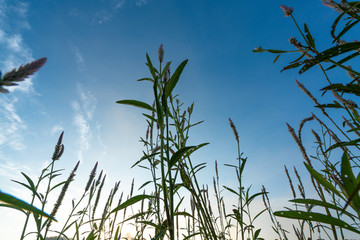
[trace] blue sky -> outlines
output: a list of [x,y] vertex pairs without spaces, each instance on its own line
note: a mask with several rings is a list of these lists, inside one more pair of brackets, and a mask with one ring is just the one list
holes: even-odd
[[[20,171],[24,171],[35,178],[50,157],[58,136],[64,130],[65,153],[58,166],[70,171],[79,159],[81,164],[72,192],[82,188],[93,165],[99,160],[99,167],[107,172],[109,186],[120,179],[125,193],[134,176],[138,187],[150,177],[144,170],[129,167],[141,157],[142,147],[138,139],[145,134],[146,126],[140,110],[115,104],[118,99],[136,99],[151,103],[152,89],[148,84],[135,81],[140,78],[149,76],[145,62],[146,51],[155,62],[158,48],[163,43],[165,51],[165,61],[172,61],[172,67],[176,66],[185,59],[189,61],[175,90],[187,106],[195,102],[193,121],[206,121],[194,130],[191,143],[211,142],[209,146],[199,151],[194,157],[198,162],[208,162],[208,169],[199,175],[203,182],[211,185],[214,161],[218,161],[220,165],[234,162],[236,157],[236,144],[228,122],[228,116],[232,118],[239,132],[241,149],[249,159],[245,175],[245,184],[258,192],[264,184],[279,210],[291,196],[283,166],[302,168],[302,157],[286,128],[285,121],[295,127],[314,110],[312,102],[297,88],[294,79],[300,80],[319,97],[321,88],[327,84],[316,68],[300,76],[296,71],[280,72],[281,68],[296,56],[282,56],[276,64],[272,64],[275,55],[252,53],[254,47],[292,49],[287,40],[292,36],[299,37],[293,22],[284,16],[279,6],[283,4],[295,7],[294,15],[300,23],[307,22],[317,41],[325,43],[324,48],[331,44],[329,23],[337,16],[334,11],[323,6],[320,1],[291,1],[287,0],[259,1],[224,1],[106,0],[76,1],[36,0],[30,1],[0,0],[0,69],[4,72],[25,63],[41,57],[48,57],[48,62],[34,77],[26,81],[6,95],[1,95],[0,122],[0,181],[2,190],[19,195],[25,192],[9,179],[21,179]],[[220,173],[224,185],[233,184],[235,175],[228,169],[221,166]],[[14,233],[1,218],[0,231],[9,234],[9,239],[13,239]],[[312,138],[304,138],[311,147]]]

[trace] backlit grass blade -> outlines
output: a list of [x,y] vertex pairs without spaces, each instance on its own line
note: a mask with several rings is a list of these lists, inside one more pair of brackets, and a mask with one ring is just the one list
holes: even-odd
[[352,42],[348,43],[345,43],[339,46],[336,46],[328,49],[322,52],[315,56],[315,58],[305,62],[307,63],[300,69],[299,73],[301,74],[308,70],[317,64],[328,60],[339,55],[347,52],[356,50],[360,48],[360,43],[358,42]]
[[152,75],[154,80],[158,78],[157,77],[155,69],[153,66],[153,65],[148,54],[146,53],[147,64]]
[[342,147],[343,145],[343,147],[350,146],[355,146],[359,145],[360,139],[360,138],[358,139],[357,139],[347,142],[342,142],[334,144],[328,148],[325,152],[329,152],[329,151],[334,149],[338,147]]
[[29,204],[24,201],[17,198],[9,194],[0,191],[0,202],[4,202],[5,203],[16,207],[24,210],[29,211],[35,214],[36,214],[49,218],[54,221],[58,221],[57,220],[53,218],[48,214]]
[[142,200],[151,198],[155,198],[154,196],[146,195],[138,195],[129,199],[123,203],[121,204],[111,211],[111,213],[114,213],[130,206]]
[[[301,199],[294,199],[289,201],[292,202],[302,204],[306,204],[311,205],[333,209],[340,212],[344,210],[340,207],[328,202],[324,202],[319,200],[313,199],[305,199],[299,198]],[[345,211],[343,212],[351,218],[355,217],[354,216],[354,215],[348,212]]]
[[313,178],[315,179],[322,185],[327,189],[332,192],[339,196],[340,198],[344,199],[343,197],[338,190],[319,173],[314,169],[308,165],[308,164],[304,162],[304,164],[307,169]]
[[184,147],[180,149],[172,155],[172,156],[169,162],[169,168],[171,169],[176,163],[177,162],[178,162],[185,153],[192,149],[196,148],[196,146],[190,146],[188,147]]
[[344,208],[345,210],[348,205],[350,205],[353,207],[355,211],[359,213],[360,211],[360,199],[358,193],[358,189],[355,187],[359,185],[358,184],[352,170],[348,156],[347,152],[344,152],[343,157],[342,155],[341,170],[341,175],[343,183],[348,199]]
[[336,83],[338,84],[332,84],[321,89],[321,91],[324,91],[323,95],[327,90],[334,90],[340,93],[346,93],[353,94],[359,96],[360,96],[360,86],[357,84],[349,84],[343,85],[345,84]]
[[334,225],[351,231],[360,234],[359,230],[351,226],[345,222],[339,219],[326,215],[319,213],[308,212],[291,210],[292,211],[278,211],[273,214],[276,216],[283,217],[292,219],[305,220],[309,221],[322,223]]
[[146,109],[152,111],[154,111],[154,109],[148,104],[141,101],[135,100],[121,100],[116,102],[116,103],[121,104],[136,106],[137,107]]
[[187,59],[181,63],[175,71],[173,75],[171,76],[170,80],[166,86],[165,93],[165,97],[167,98],[171,94],[177,83],[183,70],[186,65],[188,61]]

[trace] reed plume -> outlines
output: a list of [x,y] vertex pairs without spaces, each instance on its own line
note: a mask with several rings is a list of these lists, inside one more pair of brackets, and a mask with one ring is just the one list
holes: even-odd
[[8,93],[9,91],[8,90],[3,88],[2,86],[14,86],[18,85],[18,84],[14,82],[18,82],[22,81],[32,75],[36,72],[46,63],[47,59],[48,58],[44,57],[26,64],[24,66],[20,65],[16,70],[15,68],[10,71],[6,73],[1,77],[1,73],[0,75],[1,79],[0,80],[0,92],[4,93]]

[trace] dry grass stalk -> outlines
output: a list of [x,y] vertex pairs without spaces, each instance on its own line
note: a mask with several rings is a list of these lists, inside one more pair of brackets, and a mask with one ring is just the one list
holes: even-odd
[[297,178],[299,182],[298,188],[299,188],[300,195],[305,199],[305,190],[303,185],[299,174],[298,173],[296,168],[294,166],[294,171]]
[[300,123],[298,131],[298,137],[300,142],[302,142],[301,135],[302,129],[305,123],[314,119],[314,116],[310,116],[310,117],[303,119]]
[[[295,80],[299,88],[316,104],[316,106],[320,106],[319,102],[317,100],[304,85],[299,82],[300,81]],[[320,109],[325,116],[329,117],[329,116],[323,108],[320,108]]]
[[285,124],[288,126],[288,130],[297,144],[298,144],[298,146],[304,158],[308,164],[312,167],[311,161],[310,161],[309,157],[308,157],[304,147],[302,143],[296,134],[293,128],[287,123]]
[[[294,200],[296,197],[296,193],[294,189],[292,181],[287,168],[285,164],[284,166],[285,170],[285,172],[289,181],[290,187],[292,191],[293,196]],[[264,198],[265,207],[266,205],[267,207],[265,200]],[[263,188],[265,189],[264,186]],[[267,195],[266,196],[267,198]]]

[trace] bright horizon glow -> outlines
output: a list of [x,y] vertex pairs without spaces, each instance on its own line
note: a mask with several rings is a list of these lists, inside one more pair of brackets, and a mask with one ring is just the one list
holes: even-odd
[[[70,186],[61,214],[66,218],[72,199],[80,197],[92,169],[97,161],[107,175],[104,194],[108,194],[116,181],[121,181],[120,187],[124,194],[129,194],[132,179],[135,178],[135,190],[151,177],[144,169],[130,167],[142,156],[143,145],[138,140],[146,134],[146,123],[141,110],[116,104],[116,100],[135,99],[150,103],[152,96],[151,85],[136,80],[150,75],[144,61],[147,52],[157,68],[157,50],[161,43],[165,47],[165,61],[172,61],[172,72],[185,58],[189,61],[175,90],[184,102],[184,110],[194,101],[193,124],[204,119],[204,123],[194,128],[189,140],[191,144],[211,143],[193,155],[194,162],[207,162],[207,168],[199,173],[199,180],[211,188],[214,172],[214,161],[218,160],[221,185],[233,186],[235,173],[223,164],[236,162],[236,144],[228,120],[229,116],[233,120],[240,135],[241,150],[248,159],[244,180],[246,186],[257,192],[265,185],[274,209],[282,211],[292,197],[284,169],[286,164],[295,180],[293,165],[298,169],[310,196],[312,192],[301,154],[287,130],[286,122],[297,128],[300,121],[314,112],[320,115],[311,102],[296,86],[294,78],[304,83],[319,98],[319,89],[327,85],[319,71],[313,70],[301,76],[295,71],[279,72],[290,61],[295,59],[297,55],[281,56],[276,64],[272,64],[276,55],[252,53],[255,47],[293,50],[287,40],[293,36],[300,37],[291,19],[284,16],[279,6],[283,4],[291,4],[296,18],[300,23],[307,23],[319,43],[325,42],[324,48],[331,44],[329,23],[337,16],[334,11],[323,6],[320,1],[213,1],[174,1],[128,0],[60,1],[0,0],[0,69],[2,73],[41,57],[47,57],[48,61],[39,72],[6,95],[0,94],[0,189],[28,201],[31,197],[29,192],[10,180],[24,181],[21,172],[26,172],[35,182],[43,167],[51,161],[51,155],[59,135],[64,130],[65,152],[61,160],[56,163],[58,168],[65,169],[59,180],[65,180],[77,161],[81,161],[75,180]],[[21,213],[0,208],[0,235],[7,240],[19,239],[21,232],[13,226],[18,224],[22,227],[24,219]],[[277,235],[272,231],[269,217],[265,214],[255,226],[262,229],[265,239],[274,239]],[[310,153],[314,138],[305,135],[304,140]],[[49,201],[47,212],[50,212],[57,197],[55,193]],[[290,223],[282,218],[281,223],[292,233]],[[254,208],[263,207],[260,197]]]

